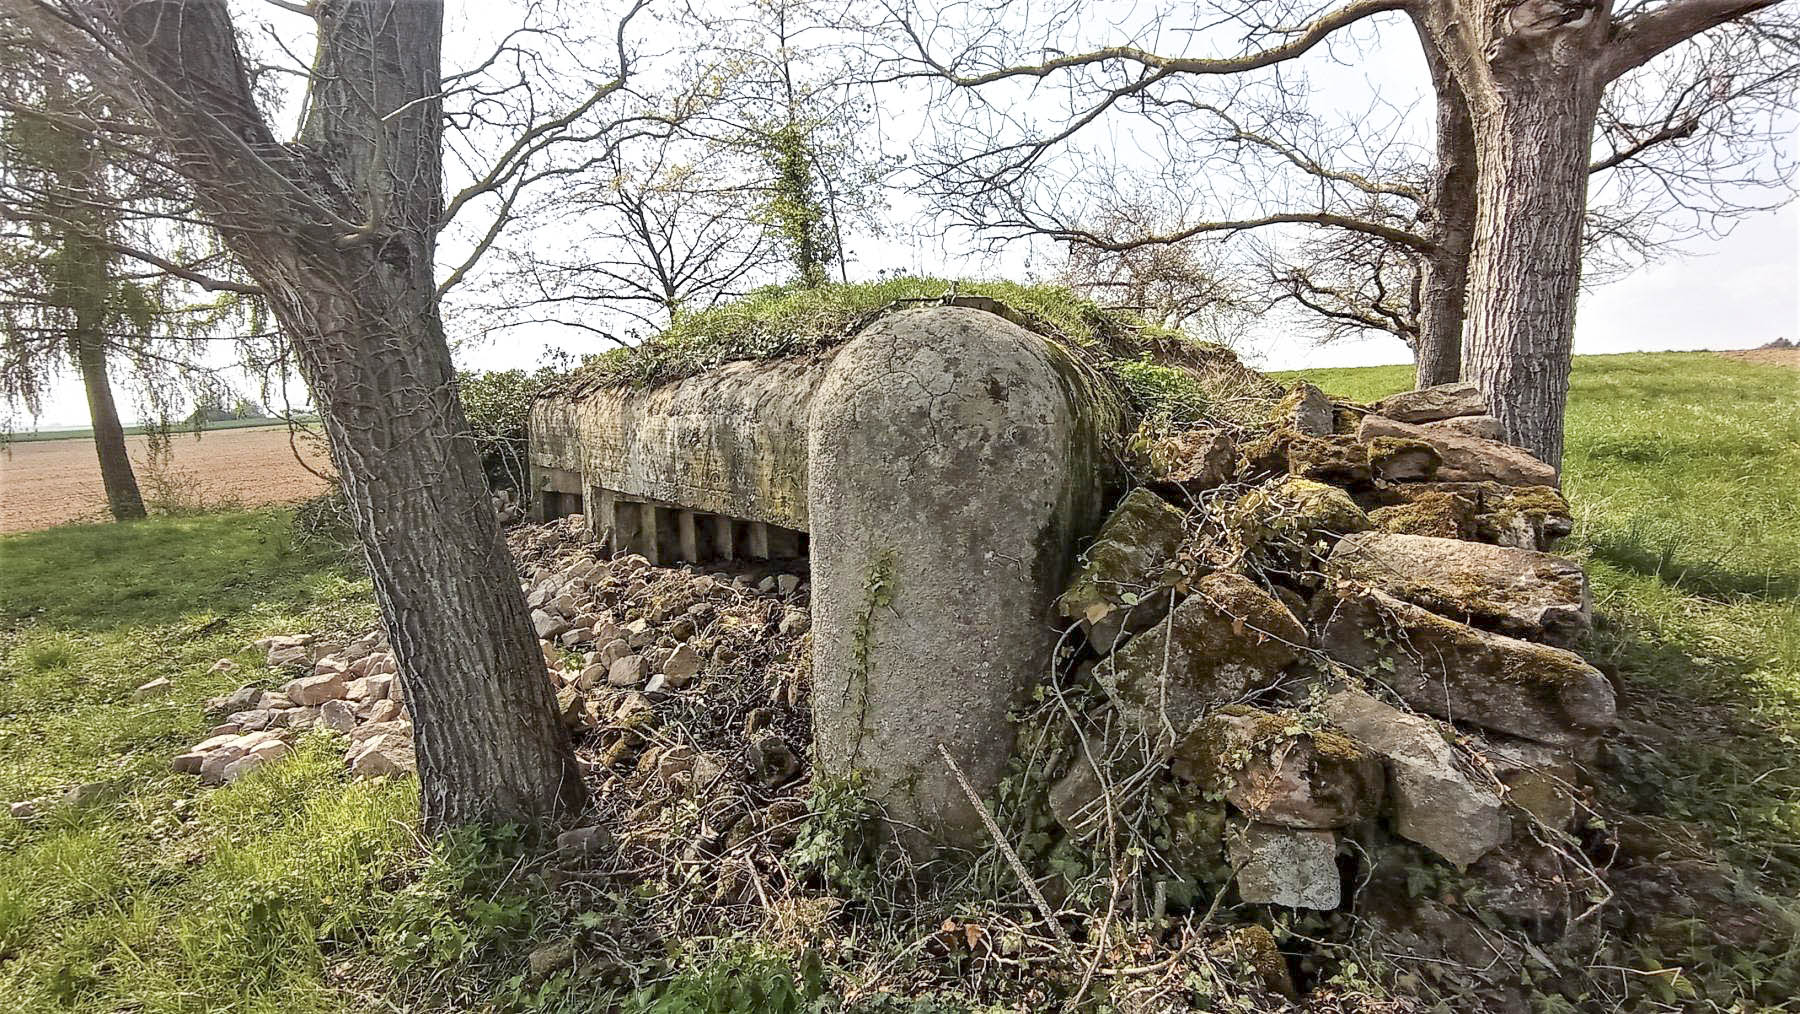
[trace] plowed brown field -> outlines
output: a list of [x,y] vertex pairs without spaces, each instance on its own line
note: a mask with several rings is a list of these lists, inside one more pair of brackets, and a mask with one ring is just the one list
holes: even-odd
[[[327,486],[295,459],[286,427],[224,429],[171,436],[168,456],[152,462],[147,437],[126,437],[140,487],[153,512],[158,509],[240,505],[249,506],[298,502],[323,491]],[[75,521],[98,521],[107,518],[104,492],[91,438],[14,442],[0,452],[0,532],[29,531]],[[329,463],[318,440],[298,439],[301,453],[313,468],[329,475]]]

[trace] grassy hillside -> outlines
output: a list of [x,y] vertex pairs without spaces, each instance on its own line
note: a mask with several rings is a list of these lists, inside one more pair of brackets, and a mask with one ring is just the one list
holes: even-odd
[[[206,732],[199,702],[263,671],[245,642],[267,633],[354,627],[373,617],[369,584],[331,546],[296,542],[287,512],[267,511],[58,529],[0,539],[0,803],[84,783],[105,783],[95,799],[25,822],[0,819],[0,1009],[107,1011],[617,1010],[595,982],[528,979],[525,956],[542,942],[604,931],[620,901],[609,894],[551,893],[514,875],[509,842],[426,844],[417,839],[413,785],[348,782],[334,746],[314,738],[297,755],[215,791],[168,771],[168,758]],[[1602,617],[1595,658],[1623,683],[1626,725],[1607,761],[1625,806],[1703,822],[1756,890],[1790,898],[1800,895],[1800,451],[1800,373],[1695,354],[1583,358],[1575,369],[1566,482],[1579,519],[1571,549],[1588,563]],[[1763,1009],[1797,963],[1697,945],[1609,940],[1606,954],[1644,1010]],[[802,1010],[802,1005],[746,1000],[740,978],[734,1002],[713,979],[692,980],[649,1010]],[[1408,386],[1405,369],[1308,372],[1327,389],[1365,399]],[[131,688],[165,674],[178,688],[168,697],[133,704]],[[239,663],[235,674],[210,671],[220,657]]]

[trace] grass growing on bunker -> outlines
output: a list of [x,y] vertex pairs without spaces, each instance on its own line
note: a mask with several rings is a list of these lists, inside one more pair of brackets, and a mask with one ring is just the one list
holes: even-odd
[[730,362],[805,357],[844,342],[888,310],[943,302],[953,297],[974,297],[996,303],[1026,328],[1069,345],[1116,381],[1139,414],[1194,421],[1217,409],[1220,391],[1242,386],[1251,378],[1229,350],[1154,324],[1127,310],[1106,308],[1058,285],[902,277],[867,283],[836,283],[814,288],[775,286],[757,290],[738,300],[701,311],[678,313],[666,330],[638,344],[590,358],[571,378],[577,386],[623,384],[646,386],[680,380]]

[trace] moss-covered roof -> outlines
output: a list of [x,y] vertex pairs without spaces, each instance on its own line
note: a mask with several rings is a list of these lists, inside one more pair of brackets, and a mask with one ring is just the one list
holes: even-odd
[[650,386],[688,378],[729,362],[809,356],[843,342],[884,313],[907,306],[959,301],[991,301],[995,310],[1027,328],[1074,349],[1117,381],[1138,413],[1188,422],[1205,418],[1215,411],[1214,382],[1220,374],[1260,384],[1261,376],[1245,369],[1231,351],[1149,322],[1131,312],[1104,308],[1062,286],[1001,281],[957,281],[935,278],[901,277],[876,282],[832,284],[816,288],[782,286],[760,289],[736,301],[702,311],[679,313],[665,331],[635,346],[592,357],[563,383],[546,388],[545,395],[573,394],[585,389],[625,385]]

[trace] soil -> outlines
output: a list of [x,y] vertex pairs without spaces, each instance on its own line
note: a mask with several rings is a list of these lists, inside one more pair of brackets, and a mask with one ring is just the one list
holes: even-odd
[[1720,352],[1721,356],[1739,361],[1766,365],[1783,366],[1800,370],[1800,347],[1792,348],[1762,348]]
[[[126,437],[133,464],[146,504],[152,512],[230,506],[255,506],[299,502],[324,491],[328,485],[297,462],[286,426],[208,431],[199,435],[181,434],[170,438],[169,453],[153,461],[147,436]],[[0,533],[36,530],[66,523],[107,520],[105,498],[92,441],[85,438],[12,443],[0,452]],[[301,433],[294,439],[307,463],[320,473],[331,474],[327,455],[319,439]]]

